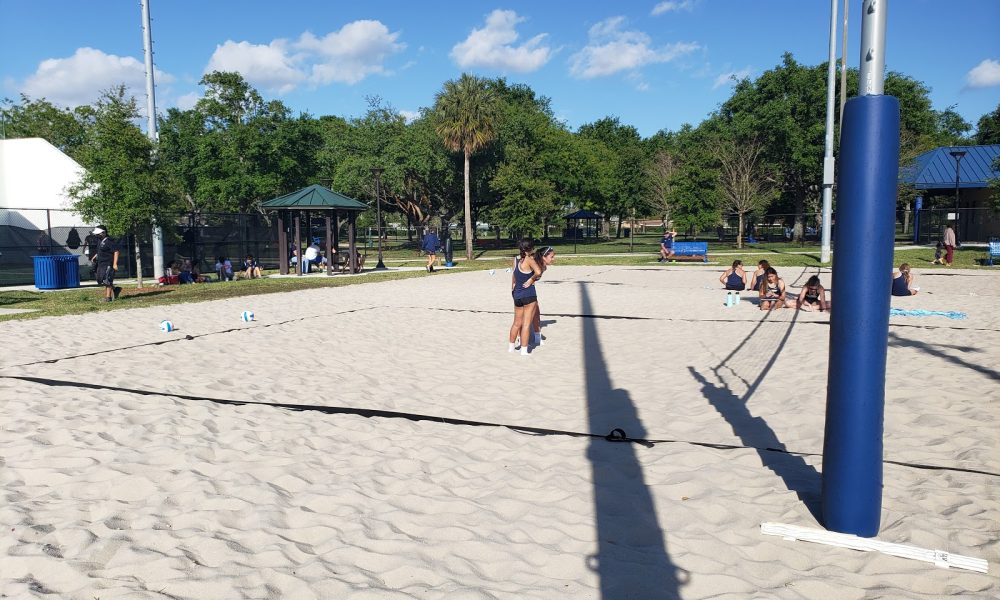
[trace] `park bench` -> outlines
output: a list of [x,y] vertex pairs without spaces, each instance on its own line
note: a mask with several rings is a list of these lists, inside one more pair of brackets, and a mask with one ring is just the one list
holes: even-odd
[[707,262],[708,246],[708,242],[702,241],[674,241],[673,248],[674,256],[670,259],[676,259],[680,257],[702,257],[702,262]]
[[989,266],[994,266],[994,258],[1000,259],[1000,240],[993,239],[989,241],[988,256],[987,262]]

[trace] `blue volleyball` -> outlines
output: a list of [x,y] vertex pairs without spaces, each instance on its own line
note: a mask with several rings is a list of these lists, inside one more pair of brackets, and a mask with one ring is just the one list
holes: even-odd
[[247,322],[254,321],[255,319],[254,313],[251,311],[243,311],[240,317],[242,321]]
[[159,325],[159,329],[164,332],[170,332],[174,330],[174,327],[171,321],[167,320],[162,320]]

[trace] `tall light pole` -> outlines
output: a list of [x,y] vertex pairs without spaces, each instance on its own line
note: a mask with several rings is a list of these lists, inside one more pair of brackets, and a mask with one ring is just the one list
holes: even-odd
[[[155,106],[155,93],[153,57],[150,22],[149,0],[142,0],[141,4],[143,23],[143,30],[146,76],[147,108],[147,135],[154,144],[158,140]],[[159,223],[154,221],[152,231],[153,271],[154,278],[158,279],[164,275],[164,258],[162,230]],[[139,278],[141,282],[141,272]]]
[[955,160],[956,167],[955,186],[955,225],[954,229],[956,242],[957,246],[960,242],[959,232],[960,212],[959,196],[960,176],[960,163],[962,158],[966,155],[966,151],[958,150],[954,150],[949,153]]
[[380,193],[380,178],[385,169],[378,167],[372,167],[371,172],[375,180],[375,188],[377,215],[377,233],[378,261],[375,270],[387,270],[383,260],[383,254],[381,228]]
[[826,264],[831,260],[831,231],[832,209],[832,195],[834,183],[835,165],[833,153],[834,141],[834,115],[836,68],[836,41],[838,0],[831,0],[831,14],[830,23],[827,86],[825,149],[823,167],[822,216],[821,243],[821,257],[820,262]]

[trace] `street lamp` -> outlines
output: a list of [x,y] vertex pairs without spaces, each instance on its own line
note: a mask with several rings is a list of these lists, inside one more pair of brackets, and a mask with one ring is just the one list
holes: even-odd
[[383,260],[381,225],[380,196],[380,178],[385,169],[378,167],[372,167],[371,172],[375,180],[375,189],[377,213],[377,227],[376,227],[378,242],[378,261],[375,270],[387,270]]
[[966,155],[966,151],[958,150],[954,150],[949,153],[955,160],[956,167],[955,190],[955,225],[954,229],[957,246],[959,243],[959,209],[960,211],[959,198],[960,170],[960,163],[962,158]]

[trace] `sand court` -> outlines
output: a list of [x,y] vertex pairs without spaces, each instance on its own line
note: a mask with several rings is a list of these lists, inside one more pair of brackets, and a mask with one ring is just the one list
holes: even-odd
[[[965,311],[968,319],[893,317],[890,329],[885,425],[885,476],[881,539],[988,559],[989,575],[760,535],[764,520],[817,528],[827,364],[828,315],[783,310],[764,314],[748,300],[726,309],[716,268],[647,266],[553,267],[539,286],[545,343],[526,358],[505,351],[511,319],[510,276],[499,269],[218,301],[0,324],[0,398],[4,536],[0,553],[0,590],[15,598],[50,591],[61,597],[426,598],[876,598],[988,597],[997,593],[998,546],[1000,447],[1000,282],[982,271],[917,272],[922,294],[893,302],[893,307]],[[438,422],[213,403],[210,399],[396,412],[598,435],[579,437]],[[650,445],[610,442],[600,438],[617,427],[632,437],[666,441]],[[796,290],[816,270],[781,268],[788,286]],[[155,327],[165,317],[178,327],[167,335]],[[241,323],[240,311],[253,309],[258,321]]]

